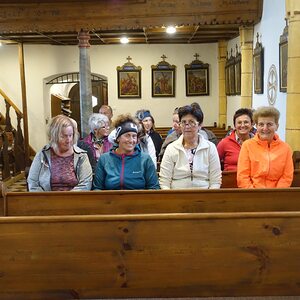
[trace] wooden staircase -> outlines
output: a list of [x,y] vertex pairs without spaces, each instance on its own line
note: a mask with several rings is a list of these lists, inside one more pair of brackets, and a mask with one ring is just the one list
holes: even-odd
[[[5,105],[5,111],[0,111],[0,178],[1,182],[7,186],[25,177],[26,160],[25,155],[25,147],[23,134],[21,126],[21,122],[23,118],[23,114],[17,107],[11,99],[0,89],[0,101],[4,101]],[[15,114],[16,128],[12,127],[11,116],[11,108]]]

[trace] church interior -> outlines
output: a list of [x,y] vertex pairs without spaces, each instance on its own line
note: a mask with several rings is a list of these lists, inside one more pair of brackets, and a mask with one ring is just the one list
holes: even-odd
[[[0,210],[0,299],[83,299],[128,298],[262,299],[299,299],[300,295],[300,238],[300,153],[300,105],[299,99],[300,89],[298,75],[300,68],[300,0],[132,0],[114,1],[40,0],[0,0],[0,161],[1,185]],[[236,174],[223,173],[221,190],[215,191],[144,191],[41,192],[35,193],[27,192],[26,176],[34,155],[48,142],[47,129],[52,118],[62,113],[76,120],[82,137],[89,134],[87,120],[92,113],[97,113],[102,105],[110,105],[114,117],[124,113],[134,114],[141,109],[148,109],[155,120],[155,127],[164,139],[172,124],[173,109],[198,102],[204,114],[203,126],[213,131],[219,142],[233,126],[234,112],[240,108],[255,109],[262,106],[272,106],[280,111],[278,134],[292,148],[295,169],[292,187],[288,189],[237,190]]]

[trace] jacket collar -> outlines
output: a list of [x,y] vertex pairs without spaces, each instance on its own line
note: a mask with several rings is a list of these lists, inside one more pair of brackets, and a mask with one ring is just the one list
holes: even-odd
[[[261,140],[259,137],[258,132],[254,137],[253,139],[259,144],[266,147],[268,146],[268,141]],[[278,134],[275,133],[275,134],[272,141],[271,141],[270,145],[275,145],[280,143],[280,139],[278,135]]]
[[[199,150],[204,149],[205,149],[209,148],[209,144],[208,141],[203,138],[200,134],[198,134],[199,138],[199,144],[198,144],[196,152]],[[183,135],[181,135],[174,143],[174,147],[180,150],[185,151],[183,145]]]
[[[123,156],[128,157],[134,157],[140,155],[141,151],[141,149],[139,145],[137,144],[134,149],[134,152],[130,155],[126,155],[126,154]],[[109,152],[110,154],[119,158],[121,158],[123,155],[118,154],[114,151],[118,148],[118,144],[115,143],[112,148],[111,148]]]

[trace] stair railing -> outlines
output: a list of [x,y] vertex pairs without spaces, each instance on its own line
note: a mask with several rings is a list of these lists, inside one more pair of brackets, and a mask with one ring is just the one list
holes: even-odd
[[[4,131],[1,127],[0,138],[0,166],[2,173],[2,181],[8,180],[12,176],[14,176],[25,170],[25,150],[24,139],[22,130],[21,126],[21,122],[23,118],[23,114],[9,97],[0,89],[0,95],[2,96],[5,103],[5,126]],[[15,130],[11,124],[10,109],[11,107],[16,113],[17,128]],[[0,115],[4,120],[3,114]]]

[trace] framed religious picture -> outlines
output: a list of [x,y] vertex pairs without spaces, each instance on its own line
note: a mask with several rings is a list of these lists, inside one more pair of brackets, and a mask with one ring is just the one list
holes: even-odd
[[234,68],[235,84],[235,94],[237,95],[241,95],[241,54],[242,53],[238,52],[238,46],[236,46],[236,52]]
[[263,44],[258,41],[259,35],[257,32],[257,40],[253,55],[253,64],[254,84],[254,93],[257,94],[263,94],[264,88],[264,61],[264,50],[262,45]]
[[280,37],[279,50],[279,76],[280,92],[287,92],[287,83],[288,63],[288,25],[286,25],[284,29],[283,33]]
[[229,68],[226,63],[225,68],[225,91],[226,95],[230,95],[229,80]]
[[235,87],[236,89],[235,80],[235,58],[232,53],[232,48],[231,50],[231,55],[227,60],[225,66],[225,79],[226,95],[234,95],[236,94]]
[[117,67],[118,91],[118,98],[122,99],[123,98],[132,99],[141,98],[141,67],[137,67],[133,64],[130,62],[131,58],[127,57],[128,62],[126,63],[121,67]]
[[151,65],[152,71],[152,97],[175,97],[175,78],[176,66],[172,65],[165,61],[167,57],[164,55],[160,56],[163,60],[156,65]]
[[185,70],[186,92],[186,96],[202,96],[209,95],[209,64],[204,64],[202,61],[198,60],[199,55],[197,53],[193,56],[196,58],[191,64],[186,64],[185,66]]

